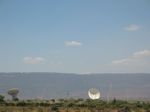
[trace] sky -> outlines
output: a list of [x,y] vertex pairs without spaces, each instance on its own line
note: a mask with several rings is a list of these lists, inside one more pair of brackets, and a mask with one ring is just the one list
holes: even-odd
[[144,73],[150,73],[150,0],[0,0],[0,72],[52,72],[75,73]]

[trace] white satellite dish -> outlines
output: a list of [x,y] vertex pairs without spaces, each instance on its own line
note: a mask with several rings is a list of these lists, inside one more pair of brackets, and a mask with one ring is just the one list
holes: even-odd
[[92,88],[90,90],[89,88],[88,94],[91,100],[92,99],[93,100],[101,98],[100,97],[100,93],[98,89]]

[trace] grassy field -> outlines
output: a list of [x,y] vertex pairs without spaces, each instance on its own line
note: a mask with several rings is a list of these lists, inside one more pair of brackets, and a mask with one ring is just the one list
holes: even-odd
[[11,101],[5,101],[0,103],[0,112],[150,112],[150,102],[146,101],[129,101],[117,100],[115,99],[111,101],[107,102],[103,100],[95,100],[85,99],[65,99],[53,100],[55,99],[49,100],[41,100],[37,99],[39,100],[29,100]]

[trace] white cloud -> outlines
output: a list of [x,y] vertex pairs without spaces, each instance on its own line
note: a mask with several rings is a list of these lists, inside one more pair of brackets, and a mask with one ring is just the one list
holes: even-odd
[[113,63],[111,64],[128,64],[129,60],[127,57],[126,59],[115,60],[111,62]]
[[66,41],[65,44],[67,46],[81,46],[83,44],[79,41]]
[[40,64],[46,61],[45,60],[45,59],[41,57],[24,57],[23,60],[24,63],[29,64]]
[[126,31],[136,31],[140,29],[140,27],[139,26],[135,24],[132,24],[124,28]]
[[150,55],[150,51],[148,50],[144,50],[142,51],[133,53],[133,57],[136,58],[142,58],[149,57]]
[[132,64],[136,63],[137,64],[138,63],[139,64],[143,61],[148,57],[150,57],[150,51],[148,50],[144,50],[142,51],[136,52],[132,54],[132,55],[127,58],[121,59],[120,60],[116,60],[112,61],[112,64],[119,65]]

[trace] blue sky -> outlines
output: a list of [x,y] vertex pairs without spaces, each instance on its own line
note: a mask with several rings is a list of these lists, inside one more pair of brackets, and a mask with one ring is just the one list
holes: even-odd
[[62,72],[83,73],[100,72],[98,73],[131,72],[150,72],[150,4],[149,0],[101,0],[24,0],[1,0],[0,3],[0,72]]

